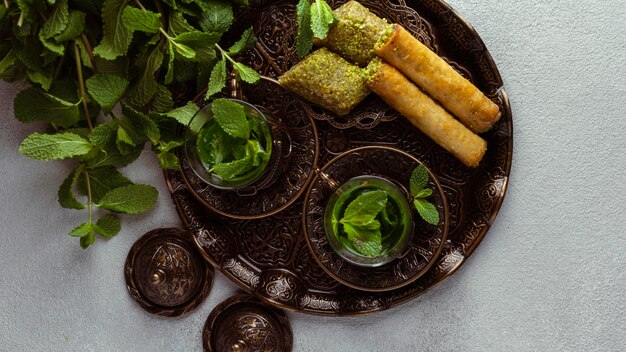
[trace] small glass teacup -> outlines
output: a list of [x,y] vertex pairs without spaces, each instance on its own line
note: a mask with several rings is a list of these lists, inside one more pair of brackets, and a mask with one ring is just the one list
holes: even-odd
[[[340,185],[330,176],[319,171],[321,178],[325,180],[330,187],[336,188],[325,207],[324,216],[324,230],[328,241],[333,250],[346,261],[356,265],[368,267],[377,267],[387,264],[403,254],[407,246],[410,242],[413,231],[413,211],[408,200],[408,193],[392,181],[379,176],[365,175],[355,177]],[[348,210],[352,202],[357,202],[360,196],[373,191],[386,192],[386,206],[374,220],[369,220],[368,224],[376,223],[375,231],[379,231],[381,238],[380,247],[374,256],[363,249],[362,239],[367,239],[369,228],[362,226],[356,226],[358,219],[353,222],[345,221]]]
[[[191,168],[196,175],[210,186],[224,190],[233,190],[242,195],[255,195],[257,190],[268,187],[275,180],[281,165],[288,156],[284,154],[285,144],[289,143],[289,139],[285,137],[286,132],[280,126],[280,122],[268,113],[264,113],[254,105],[239,99],[227,98],[230,102],[234,102],[242,106],[247,120],[250,125],[250,143],[257,144],[256,149],[257,155],[250,157],[250,163],[238,169],[236,154],[238,149],[240,154],[246,153],[245,146],[239,144],[247,142],[238,141],[236,146],[230,137],[228,141],[219,138],[223,135],[214,133],[215,129],[220,128],[214,115],[211,103],[198,111],[191,120],[185,132],[184,139],[184,151]],[[219,165],[223,171],[225,164],[228,169],[228,177],[223,177],[224,173],[219,173],[216,166],[217,162],[214,156],[207,154],[207,148],[220,155]]]

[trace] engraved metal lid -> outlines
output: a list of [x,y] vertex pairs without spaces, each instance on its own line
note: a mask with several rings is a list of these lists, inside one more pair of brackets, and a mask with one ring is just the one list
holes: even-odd
[[293,342],[292,331],[288,320],[284,312],[261,303],[258,299],[248,294],[239,294],[228,299],[220,304],[210,313],[203,330],[203,344],[206,352],[288,352],[292,350]]
[[135,242],[131,248],[126,259],[125,268],[125,277],[129,294],[136,301],[149,313],[167,317],[174,317],[186,314],[202,303],[209,293],[213,282],[214,270],[212,266],[208,265],[194,246],[189,233],[185,230],[174,228],[160,228],[148,232]]

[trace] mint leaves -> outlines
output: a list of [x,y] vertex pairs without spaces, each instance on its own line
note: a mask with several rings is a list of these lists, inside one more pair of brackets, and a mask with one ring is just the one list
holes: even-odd
[[385,207],[387,203],[387,192],[380,190],[364,193],[362,194],[349,204],[345,211],[344,216],[341,221],[342,223],[365,224],[374,221],[375,218]]
[[155,204],[158,194],[157,190],[153,187],[148,185],[135,185],[133,184],[116,188],[106,193],[97,205],[98,207],[118,212],[129,214],[136,214],[145,212],[151,209]]
[[305,56],[312,50],[313,44],[312,42],[313,34],[311,27],[311,21],[310,4],[309,0],[300,0],[297,6],[297,14],[298,30],[296,40],[296,48],[297,54],[301,57]]
[[115,215],[107,215],[99,219],[95,224],[89,221],[78,226],[69,232],[69,235],[75,237],[79,237],[81,247],[85,249],[95,242],[95,233],[106,239],[109,239],[117,235],[121,229],[120,221]]
[[330,28],[334,23],[336,19],[332,10],[328,4],[323,0],[316,0],[311,6],[311,29],[314,36],[320,39],[325,39],[328,33]]
[[105,110],[111,110],[122,97],[128,87],[129,83],[126,79],[112,74],[101,74],[97,73],[85,81],[87,89],[90,96],[95,99],[98,104]]
[[[397,240],[407,228],[408,214],[410,210],[405,203],[405,196],[392,189],[387,191],[384,187],[373,185],[359,186],[345,191],[333,205],[332,225],[340,241],[345,247],[366,257],[378,257],[395,244]],[[426,199],[433,195],[433,190],[428,188],[429,174],[424,165],[419,165],[412,173],[409,180],[409,187],[414,206],[422,218],[428,223],[434,225],[440,224],[439,213],[435,206]]]
[[315,0],[311,5],[310,0],[300,0],[297,6],[298,31],[296,39],[296,49],[299,56],[304,57],[310,52],[313,46],[313,37],[323,40],[327,37],[329,31],[336,21],[336,18],[330,6],[323,0]]
[[160,26],[160,14],[151,11],[143,10],[133,7],[128,6],[124,8],[122,15],[122,19],[125,27],[132,31],[140,31],[148,33],[158,33]]
[[[59,189],[59,203],[65,208],[82,209],[88,207],[88,221],[78,226],[69,232],[69,236],[80,237],[80,246],[86,248],[95,242],[95,235],[97,234],[106,239],[112,238],[118,234],[121,228],[120,222],[117,216],[110,214],[101,217],[97,222],[93,223],[93,208],[99,208],[109,210],[117,213],[134,214],[145,212],[151,209],[156,203],[158,192],[154,187],[147,185],[136,185],[111,167],[100,168],[89,170],[82,163],[78,168],[71,172]],[[77,200],[74,188],[77,188],[78,192],[87,197],[87,206]]]
[[226,99],[216,99],[212,104],[213,117],[221,128],[232,137],[244,139],[248,139],[250,134],[250,125],[244,111],[244,107],[240,104]]
[[379,256],[383,250],[382,243],[381,220],[386,222],[389,220],[381,218],[382,213],[389,205],[387,192],[383,190],[373,190],[362,193],[349,204],[346,208],[343,216],[339,222],[343,225],[343,230],[347,234],[347,238],[355,250],[363,255],[371,257]]
[[48,123],[53,123],[63,127],[68,127],[77,123],[80,118],[79,102],[71,102],[43,91],[40,89],[32,87],[24,90],[18,93],[14,100],[14,107],[15,117],[20,121],[26,123],[41,121]]
[[44,39],[48,39],[64,31],[67,26],[69,18],[68,4],[68,0],[59,0],[56,4],[54,10],[51,15],[46,21],[43,26],[41,30],[41,35]]
[[132,29],[127,28],[123,23],[123,13],[129,0],[104,0],[104,2],[101,14],[103,22],[104,35],[100,44],[94,48],[93,53],[107,60],[112,60],[120,56],[125,56],[132,40],[133,33]]
[[260,79],[260,75],[253,69],[239,62],[235,61],[232,57],[244,51],[252,48],[256,42],[256,39],[253,34],[251,27],[243,33],[241,38],[226,51],[216,44],[215,46],[219,51],[221,55],[221,59],[216,63],[211,73],[206,94],[205,99],[209,99],[213,95],[221,91],[226,85],[226,76],[227,78],[226,65],[227,61],[231,62],[233,68],[241,80],[250,84],[256,84]]
[[196,145],[198,154],[202,162],[206,165],[209,172],[215,174],[225,181],[241,181],[245,180],[264,168],[270,158],[272,141],[267,139],[268,134],[267,127],[246,114],[243,106],[239,103],[225,99],[215,99],[211,106],[213,116],[199,132]]
[[60,187],[58,193],[58,200],[60,204],[63,208],[74,209],[83,209],[86,207],[76,199],[72,190],[75,186],[77,182],[80,175],[84,169],[83,164],[70,173],[64,181]]
[[[0,8],[0,78],[7,81],[26,81],[28,87],[17,94],[14,103],[15,117],[23,123],[42,122],[46,124],[46,133],[34,132],[21,143],[19,149],[25,156],[39,160],[71,159],[75,166],[58,188],[58,203],[64,208],[85,211],[87,220],[68,233],[80,239],[80,245],[85,248],[93,244],[98,236],[108,239],[120,232],[120,220],[114,213],[135,214],[150,211],[157,199],[157,189],[148,185],[136,185],[117,170],[135,161],[145,149],[153,150],[161,168],[180,169],[175,149],[182,145],[182,138],[177,132],[181,125],[186,126],[199,109],[195,103],[184,101],[197,95],[201,98],[206,88],[208,97],[223,89],[227,81],[227,70],[230,66],[244,82],[255,83],[260,79],[257,72],[236,60],[237,56],[252,47],[256,41],[252,29],[245,30],[234,44],[229,37],[227,51],[221,48],[222,36],[231,29],[234,19],[233,6],[248,4],[243,0],[168,0],[164,1],[124,0],[75,1],[65,0],[8,0]],[[268,159],[266,148],[258,143],[259,128],[225,107],[223,113],[236,118],[222,121],[220,139],[226,144],[214,147],[217,171],[236,180]],[[190,87],[199,91],[181,91],[180,87]]]
[[411,196],[413,197],[413,204],[420,215],[428,224],[437,225],[440,220],[439,213],[435,206],[424,198],[431,196],[433,192],[431,188],[426,188],[429,178],[428,172],[423,165],[419,165],[412,173],[409,183]]
[[44,134],[34,133],[28,136],[20,145],[19,150],[24,155],[37,160],[58,160],[78,156],[82,156],[88,154],[94,148],[88,140],[77,134],[69,132],[54,134]]

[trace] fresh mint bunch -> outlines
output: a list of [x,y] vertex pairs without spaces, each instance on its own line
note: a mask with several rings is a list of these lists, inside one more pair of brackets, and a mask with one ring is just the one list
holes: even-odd
[[419,165],[412,173],[410,180],[410,190],[414,205],[421,217],[428,223],[434,225],[439,224],[440,219],[438,211],[433,204],[425,199],[429,197],[434,193],[432,189],[426,187],[428,183],[429,177],[428,171],[426,169],[423,165]]
[[325,0],[314,0],[312,4],[309,0],[300,0],[297,6],[297,11],[298,31],[296,39],[296,51],[300,57],[304,57],[312,50],[314,37],[321,40],[326,38],[330,29],[336,23],[336,18],[331,8]]
[[[186,125],[199,109],[197,105],[178,95],[181,87],[190,87],[195,91],[214,94],[226,85],[226,60],[246,83],[258,82],[258,73],[232,58],[251,47],[256,39],[249,29],[234,44],[222,38],[232,25],[234,18],[233,6],[246,5],[246,0],[157,0],[146,2],[142,0],[7,0],[0,3],[0,78],[6,81],[26,81],[31,85],[16,95],[14,102],[15,117],[23,123],[42,122],[48,125],[46,133],[34,132],[21,143],[20,150],[24,155],[39,160],[73,159],[74,168],[60,186],[58,193],[60,205],[65,208],[87,210],[87,221],[70,231],[70,236],[79,237],[83,249],[93,244],[97,235],[107,239],[120,232],[120,220],[116,214],[135,214],[148,211],[156,204],[157,190],[152,186],[135,184],[117,170],[135,161],[149,143],[162,168],[179,169],[175,151],[182,143],[177,131],[181,125]],[[231,44],[228,52],[220,48]]]

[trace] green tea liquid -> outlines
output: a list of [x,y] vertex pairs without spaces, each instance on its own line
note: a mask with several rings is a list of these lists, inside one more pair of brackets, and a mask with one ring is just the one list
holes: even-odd
[[[267,123],[262,117],[245,114],[250,125],[250,142],[255,144],[252,150],[266,152],[263,158],[256,156],[246,163],[238,161],[244,158],[246,152],[249,152],[246,140],[232,137],[222,132],[220,127],[215,119],[208,120],[198,133],[197,146],[197,152],[200,160],[203,165],[211,175],[233,185],[243,185],[252,183],[261,176],[267,167],[271,157],[273,141],[270,129]],[[228,163],[232,163],[232,176],[225,180],[216,173],[212,172],[215,164],[219,162],[223,164]],[[238,172],[238,163],[241,164]],[[215,159],[216,154],[220,160]]]
[[383,250],[382,254],[386,253],[400,243],[403,236],[407,236],[407,230],[411,228],[412,223],[411,209],[407,202],[406,197],[392,182],[378,177],[370,176],[361,176],[353,179],[341,186],[331,199],[328,206],[332,207],[331,220],[332,232],[338,241],[348,250],[354,254],[361,255],[350,242],[346,233],[343,229],[343,225],[340,221],[344,216],[345,210],[351,202],[364,193],[379,190],[385,191],[387,195],[387,204],[383,211],[377,215],[376,219],[380,222],[381,226],[382,244]]

